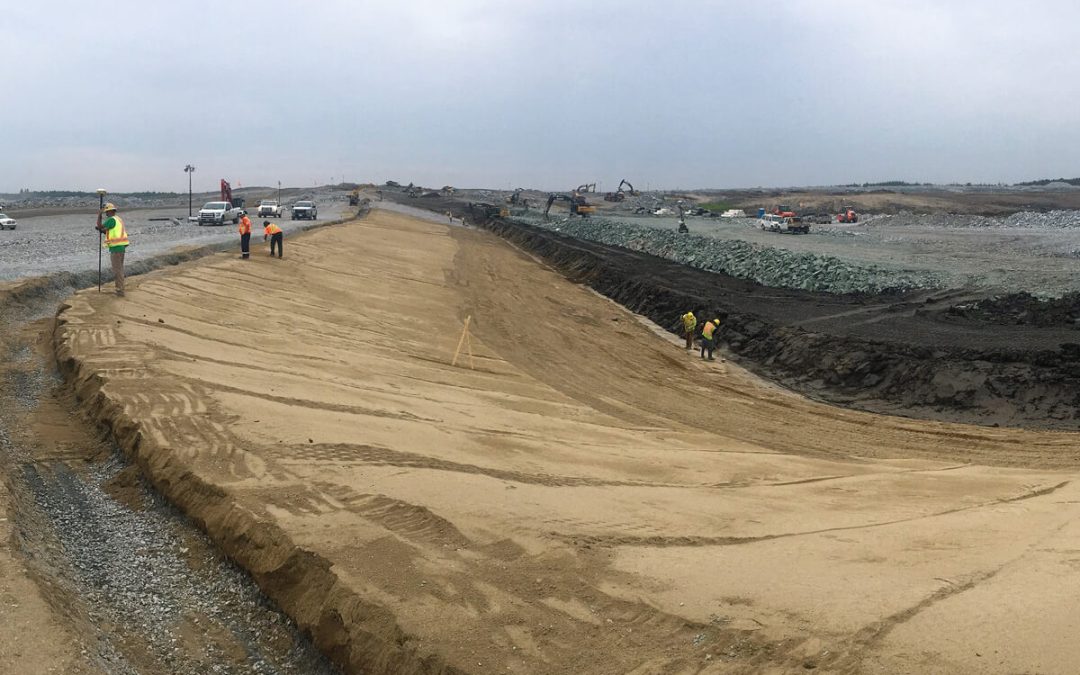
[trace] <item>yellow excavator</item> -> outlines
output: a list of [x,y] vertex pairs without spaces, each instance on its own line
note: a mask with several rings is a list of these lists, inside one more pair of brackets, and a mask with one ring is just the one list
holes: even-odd
[[588,204],[584,196],[575,190],[572,194],[568,195],[564,193],[550,193],[547,202],[544,213],[545,219],[548,215],[552,205],[555,201],[564,201],[569,203],[569,209],[571,214],[587,217],[596,211],[596,207]]
[[[624,201],[627,195],[632,196],[638,196],[639,193],[634,189],[633,185],[626,180],[622,178],[616,192],[609,192],[604,195],[605,201],[614,202],[620,202]],[[625,185],[628,189],[628,191],[624,191],[623,186]]]

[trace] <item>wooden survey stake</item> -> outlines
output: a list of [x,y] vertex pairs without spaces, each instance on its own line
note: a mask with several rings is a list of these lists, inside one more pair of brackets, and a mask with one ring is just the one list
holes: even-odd
[[471,336],[469,331],[469,327],[471,319],[471,314],[465,318],[462,335],[459,340],[452,362],[452,366],[456,366],[457,361],[463,344],[466,345],[469,356],[470,368],[475,369],[473,358],[473,354],[471,346]]

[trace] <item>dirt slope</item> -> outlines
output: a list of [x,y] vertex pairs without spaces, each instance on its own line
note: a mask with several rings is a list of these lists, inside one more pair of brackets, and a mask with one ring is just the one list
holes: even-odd
[[[690,308],[699,315],[724,313],[719,338],[741,361],[759,373],[815,397],[868,410],[958,422],[1077,430],[1080,399],[1080,346],[1075,325],[1048,322],[1044,325],[1002,325],[977,312],[960,317],[955,310],[983,298],[964,290],[884,295],[842,295],[766,287],[749,281],[696,269],[632,250],[576,239],[523,224],[496,220],[484,226],[556,266],[563,273],[664,326],[677,326],[678,317]],[[1032,315],[1050,315],[1046,306]]]
[[[704,363],[628,312],[485,234],[376,211],[364,221],[288,239],[285,259],[216,257],[136,279],[126,300],[84,291],[60,314],[56,340],[61,362],[88,408],[113,429],[161,489],[198,519],[331,654],[353,672],[668,673],[777,671],[806,666],[841,672],[953,670],[1066,672],[1080,658],[1071,618],[1079,498],[1069,470],[1080,461],[1076,434],[980,428],[876,416],[816,404],[767,384],[729,363]],[[474,367],[450,365],[466,316],[471,316]]]

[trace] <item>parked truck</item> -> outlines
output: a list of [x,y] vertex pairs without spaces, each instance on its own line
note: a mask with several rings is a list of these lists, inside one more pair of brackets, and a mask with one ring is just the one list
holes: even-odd
[[317,220],[317,207],[313,201],[308,200],[296,201],[291,210],[291,220]]
[[227,221],[237,224],[241,216],[245,215],[244,204],[244,199],[239,197],[234,198],[232,193],[230,184],[222,178],[220,184],[221,200],[206,203],[198,213],[198,225],[222,225]]
[[257,216],[261,218],[281,218],[282,214],[282,207],[277,200],[261,200],[258,206],[257,212]]
[[758,221],[759,225],[762,230],[782,233],[803,234],[808,234],[810,231],[810,224],[792,216],[783,216],[776,214],[763,214]]
[[243,209],[234,205],[228,201],[213,201],[205,204],[200,210],[198,216],[198,225],[224,225],[228,220],[237,225],[241,216],[245,213]]

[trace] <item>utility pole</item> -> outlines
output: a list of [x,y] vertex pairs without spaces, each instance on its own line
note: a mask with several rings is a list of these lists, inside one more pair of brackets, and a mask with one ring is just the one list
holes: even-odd
[[196,167],[192,165],[187,164],[184,170],[189,176],[189,220],[192,215],[192,175]]
[[279,205],[281,204],[280,197],[281,183],[280,179],[277,183],[277,201]]

